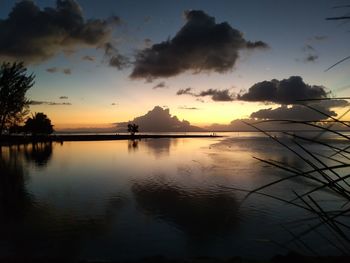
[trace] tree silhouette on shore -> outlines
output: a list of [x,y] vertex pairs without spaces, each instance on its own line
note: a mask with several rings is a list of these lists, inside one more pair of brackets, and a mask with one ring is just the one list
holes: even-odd
[[54,131],[53,129],[53,125],[51,124],[51,120],[43,113],[38,112],[34,115],[26,120],[24,128],[25,131],[30,133],[33,135],[46,135],[50,134]]
[[15,63],[3,63],[0,67],[0,135],[1,135],[10,128],[9,127],[21,122],[26,115],[28,114],[29,102],[26,97],[26,93],[34,84],[34,74],[27,75],[27,70],[21,62],[19,63],[13,62]]
[[135,133],[139,132],[138,128],[140,127],[136,124],[128,124],[128,131],[133,137],[135,134]]

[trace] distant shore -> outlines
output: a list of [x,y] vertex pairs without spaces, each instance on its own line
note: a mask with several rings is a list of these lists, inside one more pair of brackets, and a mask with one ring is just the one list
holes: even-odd
[[13,135],[6,135],[0,136],[0,145],[13,144],[22,144],[36,142],[54,142],[77,141],[101,141],[124,140],[134,140],[149,139],[172,138],[215,138],[224,137],[214,134],[143,134],[131,135],[127,134],[105,135],[98,135],[94,134],[82,135],[61,135],[39,136],[35,136]]

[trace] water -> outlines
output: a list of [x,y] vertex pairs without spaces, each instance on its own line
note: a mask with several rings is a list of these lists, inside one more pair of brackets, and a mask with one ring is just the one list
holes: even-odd
[[[310,214],[303,210],[265,196],[253,195],[244,200],[245,193],[232,188],[253,189],[282,177],[287,173],[267,165],[253,158],[273,159],[304,169],[308,167],[293,154],[289,153],[282,147],[258,133],[231,133],[222,138],[170,139],[151,139],[133,142],[128,141],[71,142],[37,145],[2,147],[0,159],[0,252],[1,258],[32,257],[56,257],[95,260],[131,260],[157,255],[173,258],[204,256],[224,257],[239,256],[255,259],[265,259],[287,251],[277,245],[291,239],[291,233],[299,233],[312,222],[296,220],[310,218]],[[269,188],[264,192],[291,200],[295,197],[292,189],[302,194],[315,186],[299,177]],[[327,255],[339,253],[336,249],[314,233],[305,236],[305,242]],[[313,196],[326,208],[339,207],[339,198],[327,192],[321,192]],[[319,146],[308,145],[310,150],[328,153]],[[342,140],[336,142],[338,146],[347,146]],[[298,249],[297,245],[291,243],[290,248]]]

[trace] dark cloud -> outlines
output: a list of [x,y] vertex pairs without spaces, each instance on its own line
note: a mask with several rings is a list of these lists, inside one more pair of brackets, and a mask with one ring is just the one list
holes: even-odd
[[305,83],[301,77],[297,76],[293,76],[291,77],[280,81],[275,79],[268,81],[259,82],[255,84],[245,93],[238,95],[237,98],[238,100],[259,102],[271,102],[281,104],[290,104],[301,103],[297,100],[309,99],[313,99],[326,98],[328,94],[323,86],[311,85]]
[[[311,121],[317,121],[327,119],[325,115],[319,113],[311,109],[305,107],[301,105],[293,105],[291,108],[285,105],[274,109],[271,108],[267,109],[263,109],[253,113],[249,116],[252,118],[259,119],[282,120],[290,120]],[[323,112],[331,116],[336,116],[335,112],[325,108],[322,108],[322,112]]]
[[232,69],[238,59],[240,50],[244,49],[267,48],[267,44],[261,41],[253,42],[245,40],[242,32],[232,27],[227,23],[216,23],[215,18],[208,15],[202,11],[194,10],[185,12],[186,23],[172,39],[153,45],[149,48],[145,48],[137,53],[133,71],[129,77],[136,79],[139,78],[149,79],[147,78],[170,77],[186,71],[190,71],[197,73],[204,71],[213,71],[222,73]]
[[302,124],[294,124],[296,123],[291,124],[284,122],[275,121],[271,122],[266,122],[257,124],[257,120],[251,119],[236,119],[227,124],[213,124],[204,128],[208,129],[206,130],[213,131],[258,131],[253,127],[247,124],[250,124],[256,126],[265,131],[278,131],[303,130],[307,129],[314,130],[318,130],[311,127],[308,127]]
[[322,41],[328,39],[328,37],[323,35],[315,35],[317,36],[313,36],[311,39],[311,40]]
[[107,19],[85,19],[81,8],[75,0],[57,0],[55,8],[49,7],[41,10],[33,1],[25,0],[16,3],[6,19],[0,19],[0,57],[8,59],[18,60],[19,57],[27,63],[40,62],[48,59],[60,52],[70,53],[80,46],[97,47],[110,40],[112,31],[112,25],[118,24],[121,20],[117,17],[111,17]]
[[209,89],[201,92],[195,96],[199,97],[210,96],[213,101],[232,101],[235,99],[233,94],[230,94],[229,90],[227,89],[221,90],[213,89]]
[[108,60],[108,62],[109,66],[117,68],[119,70],[121,70],[129,66],[131,64],[130,63],[129,59],[125,56],[120,54],[118,50],[112,43],[108,42],[101,47],[103,48],[105,52],[105,56]]
[[181,106],[179,107],[178,108],[178,109],[189,110],[199,110],[199,108],[195,107]]
[[66,75],[71,75],[72,73],[71,69],[69,68],[62,68],[62,69],[57,67],[53,67],[51,68],[47,68],[46,71],[50,73],[58,73],[58,72],[62,73]]
[[65,68],[64,70],[63,68],[63,73],[67,75],[70,75],[72,73],[71,69],[67,68]]
[[68,96],[60,96],[59,99],[66,100],[64,99],[68,99]]
[[111,106],[116,106],[118,104],[116,103],[111,103]]
[[[324,114],[326,114],[333,117],[337,116],[336,112],[330,109],[337,107],[344,107],[350,105],[346,100],[340,100],[334,99],[336,100],[328,100],[316,102],[311,102],[310,106],[318,110],[316,111],[305,106],[301,105],[294,105],[290,107],[284,105],[275,109],[270,108],[268,109],[263,109],[253,113],[249,117],[259,119],[282,120],[287,120],[310,121],[319,121],[329,119]],[[322,112],[323,114],[319,113],[318,111]]]
[[310,54],[303,60],[306,62],[317,62],[315,61],[319,58],[318,55],[314,55]]
[[192,93],[192,89],[193,88],[189,87],[185,89],[181,89],[177,91],[176,95],[186,95],[184,94],[189,95],[194,95],[193,91]]
[[302,60],[302,61],[307,63],[310,62],[315,62],[317,61],[319,57],[318,53],[314,47],[309,44],[307,44],[303,47],[303,51],[305,55],[305,56]]
[[262,41],[250,42],[252,41],[247,41],[246,44],[246,48],[249,49],[250,49],[260,48],[265,49],[270,47],[264,42]]
[[160,82],[156,85],[152,88],[154,89],[159,89],[168,88],[168,87],[164,81],[163,81],[161,82]]
[[304,51],[315,51],[315,48],[309,44],[306,44],[303,48]]
[[328,99],[330,100],[314,101],[309,102],[310,106],[315,106],[316,108],[319,104],[322,107],[330,108],[343,107],[350,105],[349,104],[349,102],[347,100],[343,99]]
[[82,60],[86,61],[90,61],[91,62],[95,61],[95,58],[91,56],[85,55],[87,56],[83,56],[82,59]]
[[153,110],[150,111],[146,114],[142,116],[134,118],[133,120],[128,122],[116,123],[118,131],[127,131],[127,124],[132,123],[136,123],[139,127],[140,132],[158,132],[195,131],[202,131],[202,129],[198,127],[191,125],[188,121],[184,120],[180,121],[176,116],[171,116],[169,110],[170,109],[164,109],[160,106],[156,106]]
[[50,73],[55,73],[59,71],[60,70],[56,67],[51,67],[53,68],[47,68],[46,71]]
[[176,94],[179,95],[188,95],[196,97],[203,97],[210,96],[213,101],[232,101],[236,98],[235,97],[233,93],[232,95],[228,89],[220,90],[214,89],[210,89],[203,91],[202,91],[199,93],[195,93],[191,90],[193,89],[189,87],[190,88],[182,89],[178,90]]
[[71,103],[67,102],[59,102],[43,101],[39,101],[31,100],[29,103],[29,105],[33,105],[34,106],[39,105],[43,105],[56,106],[63,105],[68,106],[72,105]]

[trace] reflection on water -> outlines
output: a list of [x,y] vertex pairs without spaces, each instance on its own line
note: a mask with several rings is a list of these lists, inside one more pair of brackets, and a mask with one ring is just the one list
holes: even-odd
[[[12,258],[23,259],[27,259],[40,257],[57,258],[75,258],[78,254],[81,248],[80,242],[92,234],[95,235],[105,228],[107,221],[103,221],[91,219],[87,220],[79,220],[67,214],[58,212],[48,203],[36,199],[34,195],[28,192],[27,181],[33,179],[28,177],[29,169],[24,160],[32,161],[39,166],[44,165],[52,153],[52,144],[36,145],[21,147],[1,148],[0,155],[0,169],[1,173],[0,180],[0,235],[1,233],[0,259]],[[111,202],[113,209],[116,206]]]
[[169,223],[173,223],[183,231],[191,238],[214,238],[220,235],[230,235],[237,222],[238,211],[237,202],[232,193],[223,192],[206,189],[185,189],[181,187],[163,182],[159,182],[154,181],[149,181],[137,182],[132,186],[132,190],[135,195],[135,199],[144,212]]
[[[268,159],[274,159],[288,163],[304,166],[293,154],[287,153],[267,139],[260,136],[235,135],[227,138],[173,139],[153,139],[133,141],[72,142],[61,145],[48,143],[22,146],[0,147],[0,258],[19,258],[56,257],[95,260],[114,260],[133,259],[156,255],[164,255],[170,257],[212,256],[224,257],[241,256],[252,258],[267,258],[286,251],[262,240],[289,240],[288,234],[280,227],[294,218],[305,218],[305,212],[273,200],[262,197],[244,199],[244,194],[226,189],[227,186],[252,189],[282,177],[283,173],[258,162],[252,156]],[[300,178],[272,187],[274,193],[291,199],[291,188],[303,192],[313,187]],[[325,254],[332,253],[332,248],[321,240],[313,237],[309,240],[320,247]],[[325,198],[336,200],[325,193]]]
[[18,151],[11,150],[6,153],[0,151],[0,169],[1,173],[0,180],[0,195],[1,199],[0,212],[0,225],[3,226],[9,223],[15,222],[22,217],[25,213],[31,206],[32,201],[30,196],[27,192],[25,185],[25,180],[27,179],[25,175],[25,171],[22,165],[20,156],[18,156]]
[[129,152],[136,151],[138,150],[138,145],[139,141],[137,140],[129,140],[128,143],[128,148]]
[[34,143],[29,145],[25,145],[24,148],[24,154],[26,159],[30,161],[32,161],[38,166],[44,166],[48,163],[51,158],[52,154],[52,142],[42,142],[40,143]]

